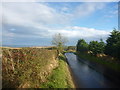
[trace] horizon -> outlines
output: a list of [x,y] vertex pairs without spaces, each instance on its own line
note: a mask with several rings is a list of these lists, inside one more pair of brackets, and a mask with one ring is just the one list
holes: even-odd
[[[25,47],[57,47],[54,45],[49,46],[45,46],[35,45],[37,46],[33,45],[2,45],[2,47],[14,47],[12,48],[16,47],[14,48],[18,47],[22,47],[20,48]],[[64,45],[67,46],[72,46],[70,45]],[[74,46],[76,46],[75,44]]]

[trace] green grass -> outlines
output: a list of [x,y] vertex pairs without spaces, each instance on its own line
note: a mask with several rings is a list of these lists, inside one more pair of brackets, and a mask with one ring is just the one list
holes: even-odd
[[41,85],[42,88],[74,88],[74,86],[70,76],[70,71],[69,73],[67,65],[65,61],[65,57],[63,55],[59,57],[59,66],[55,69],[53,70],[52,74],[48,77],[48,81]]
[[98,57],[92,56],[88,54],[84,53],[77,53],[79,52],[75,53],[76,54],[81,58],[95,62],[101,64],[114,70],[120,72],[120,64],[119,63],[115,63],[103,60],[103,59]]

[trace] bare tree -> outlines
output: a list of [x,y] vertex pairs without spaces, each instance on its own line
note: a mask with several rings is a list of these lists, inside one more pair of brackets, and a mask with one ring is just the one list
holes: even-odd
[[59,51],[59,54],[63,49],[63,48],[68,41],[67,37],[66,37],[59,33],[58,33],[54,35],[53,34],[52,43],[54,45],[56,45]]

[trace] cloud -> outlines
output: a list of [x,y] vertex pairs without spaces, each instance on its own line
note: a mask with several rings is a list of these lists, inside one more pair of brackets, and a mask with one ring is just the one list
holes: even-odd
[[2,2],[118,2],[120,0],[2,0]]
[[88,2],[90,3],[84,3],[78,6],[77,7],[75,11],[74,12],[74,16],[79,16],[77,17],[83,16],[87,16],[93,13],[97,10],[103,9],[105,7],[105,3],[92,3]]
[[54,30],[48,30],[48,31],[51,35],[55,33],[60,33],[70,38],[96,38],[101,37],[101,38],[105,36],[107,36],[111,33],[110,32],[103,30],[99,30],[92,28],[81,27],[77,26],[72,26],[74,27],[66,27],[62,29]]
[[16,25],[29,27],[27,26],[35,26],[33,27],[42,26],[40,27],[50,24],[64,24],[69,23],[71,19],[69,18],[71,17],[70,14],[62,13],[57,12],[55,9],[48,6],[44,4],[38,3],[4,3],[3,6],[3,23],[7,24]]
[[19,32],[15,32],[15,29],[13,29],[12,32],[10,30],[10,35],[8,30],[7,34],[8,36],[15,37],[31,37],[35,38],[33,37],[42,38],[51,38],[55,33],[59,33],[63,34],[63,35],[68,37],[69,38],[95,38],[107,36],[111,33],[108,31],[102,30],[98,30],[93,28],[89,28],[76,26],[70,27],[72,26],[68,27],[64,27],[60,29],[49,28],[45,30],[41,31],[43,30],[39,31],[34,31],[36,32],[33,31],[29,32],[29,33],[25,31],[24,30],[20,32],[19,30]]
[[76,17],[82,17],[88,15],[92,13],[98,9],[100,9],[104,8],[105,5],[102,3],[83,3],[77,6],[78,7],[74,9],[73,12],[69,13],[64,13],[62,12],[68,9],[67,7],[62,8],[62,10],[63,11],[59,12],[55,9],[51,7],[50,8],[47,4],[43,3],[3,3],[3,23],[8,24],[14,25],[25,26],[27,27],[32,26],[36,27],[39,26],[44,27],[45,25],[52,24],[68,24]]
[[[73,20],[79,18],[87,16],[93,13],[97,10],[104,8],[105,4],[101,3],[82,3],[75,8],[74,9],[74,10],[68,13],[69,12],[65,12],[69,9],[66,7],[60,9],[62,9],[61,12],[58,12],[55,8],[51,7],[45,3],[28,3],[26,2],[22,3],[18,3],[15,2],[11,3],[3,3],[3,14],[2,12],[3,18],[3,36],[6,40],[7,39],[9,38],[10,40],[20,38],[25,38],[23,39],[30,38],[50,38],[53,34],[57,33],[61,33],[66,36],[70,38],[93,38],[93,39],[100,36],[101,37],[103,37],[109,34],[110,33],[104,30],[99,30],[91,28],[82,27],[78,26],[72,26],[68,25],[71,24]],[[58,27],[62,26],[61,27],[61,28]]]
[[35,3],[11,3],[13,4],[8,3],[4,3],[3,6],[3,19],[5,19],[3,23],[18,25],[24,26],[33,25],[33,26],[40,23],[37,22],[41,21],[40,24],[41,22],[44,23],[48,22],[48,23],[53,21],[54,19],[53,20],[54,14],[53,14],[54,12],[55,11],[51,8],[41,4]]
[[[118,4],[115,4],[107,10],[110,10],[105,12],[105,16],[104,17],[112,18],[117,17],[118,17]],[[106,14],[106,12],[107,12],[107,13]]]

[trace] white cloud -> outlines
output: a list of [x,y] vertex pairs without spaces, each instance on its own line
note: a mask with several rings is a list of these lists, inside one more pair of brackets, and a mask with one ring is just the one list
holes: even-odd
[[58,13],[55,9],[47,6],[47,5],[39,3],[3,3],[3,23],[8,24],[15,25],[24,26],[28,26],[26,27],[32,26],[36,28],[38,26],[42,26],[40,27],[50,24],[64,24],[69,23],[71,19],[70,20],[71,15],[69,14],[62,13]]
[[54,35],[52,34],[59,33],[60,33],[70,38],[88,38],[101,37],[107,36],[111,33],[110,32],[103,30],[98,30],[93,28],[89,28],[83,27],[73,26],[75,27],[66,27],[62,29],[54,30],[48,30],[49,34]]
[[36,0],[2,0],[2,2],[36,2]]
[[107,14],[106,11],[104,17],[106,17],[109,19],[110,18],[118,17],[118,4],[114,5],[113,7],[109,8],[109,11],[107,11]]
[[[104,4],[102,3],[82,3],[81,5],[74,9],[74,12],[70,13],[62,13],[55,11],[57,10],[53,8],[46,5],[48,4],[44,3],[17,3],[13,2],[15,3],[3,3],[3,16],[4,32],[3,36],[9,38],[9,37],[13,38],[22,37],[46,38],[50,37],[54,34],[57,33],[61,33],[68,37],[73,38],[92,38],[101,36],[101,37],[109,34],[110,33],[104,30],[100,30],[88,28],[75,26],[71,27],[69,25],[73,19],[77,17],[81,17],[86,16],[93,13],[96,10],[104,8]],[[56,27],[49,27],[52,25],[57,25],[66,25],[60,29],[59,29]],[[63,10],[61,11],[65,11],[69,8],[65,7],[61,9]],[[68,26],[70,27],[65,27]]]
[[105,7],[105,3],[92,3],[88,2],[90,3],[84,3],[78,6],[74,12],[74,15],[79,16],[77,17],[83,16],[87,16],[94,12],[94,11],[102,9]]
[[52,8],[48,8],[47,6],[41,4],[33,3],[27,3],[29,4],[25,3],[11,3],[13,4],[8,3],[4,3],[3,6],[3,18],[5,19],[4,22],[5,23],[17,25],[23,25],[21,26],[27,25],[31,25],[35,26],[33,25],[38,24],[39,20],[41,20],[39,21],[46,23],[44,22],[48,22],[52,20],[53,20],[54,14],[51,14],[55,12],[54,11]]
[[120,0],[2,0],[2,2],[118,2]]
[[109,14],[112,15],[110,14],[114,15],[118,15],[118,10],[114,10],[116,11],[110,11]]
[[2,43],[2,3],[0,3],[0,47]]
[[[88,15],[94,12],[95,10],[104,8],[105,5],[102,3],[85,3],[81,4],[76,8],[72,11],[75,11],[71,13],[63,13],[56,11],[56,9],[50,7],[43,3],[42,4],[40,3],[3,3],[3,23],[16,25],[23,26],[35,26],[33,27],[39,26],[43,26],[49,24],[66,24],[71,22],[75,17],[79,17]],[[69,9],[66,7],[64,7],[62,11]]]
[[18,38],[16,37],[22,37],[27,38],[25,37],[42,38],[50,38],[56,33],[60,33],[69,38],[88,38],[88,39],[90,38],[94,40],[95,37],[95,39],[98,38],[102,38],[103,36],[103,40],[105,36],[106,37],[111,33],[108,31],[103,30],[99,30],[92,28],[88,28],[84,27],[74,26],[73,27],[69,26],[70,27],[64,27],[60,29],[52,28],[45,28],[42,32],[42,30],[40,31],[36,29],[34,32],[32,30],[30,34],[30,31],[29,34],[24,34],[24,32],[18,33],[13,32],[17,29],[13,29],[13,28],[8,31],[2,32],[4,33],[3,36],[5,37],[16,38],[14,37]]

